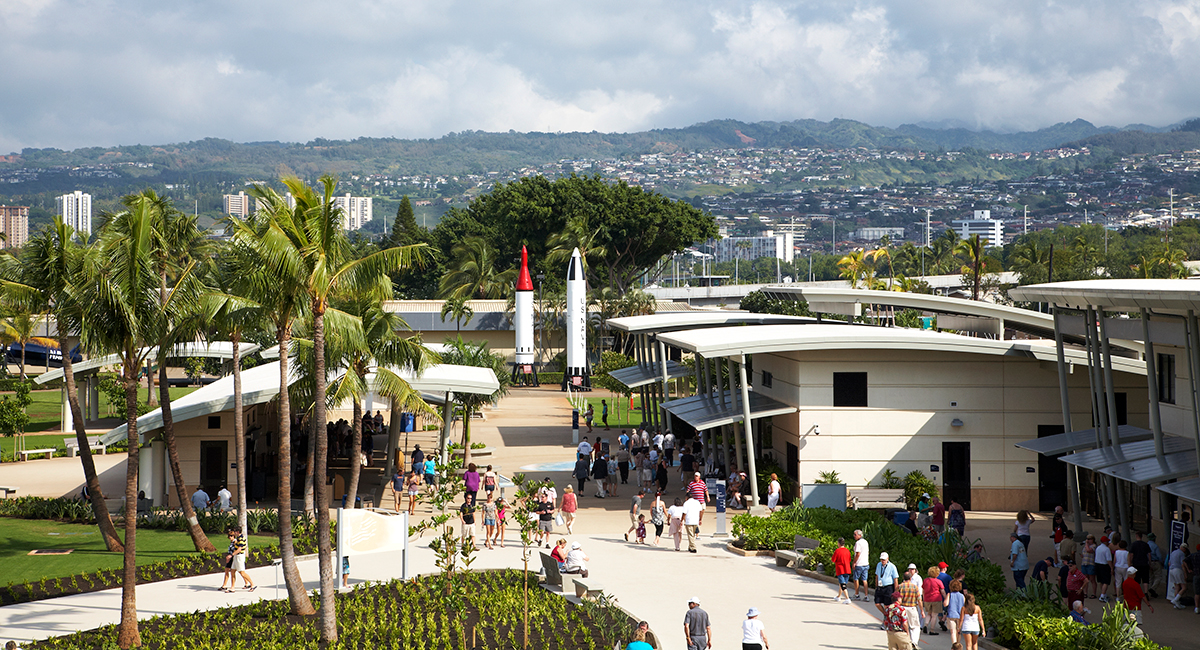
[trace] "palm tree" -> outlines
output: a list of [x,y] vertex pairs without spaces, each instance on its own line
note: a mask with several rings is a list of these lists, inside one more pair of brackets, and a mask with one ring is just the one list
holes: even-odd
[[342,213],[334,202],[337,179],[328,175],[320,178],[322,194],[295,178],[282,179],[296,200],[296,209],[286,219],[274,219],[272,227],[278,229],[279,239],[253,239],[248,241],[268,263],[280,270],[288,269],[298,276],[302,284],[302,294],[307,300],[312,324],[314,361],[313,414],[311,425],[317,433],[314,464],[318,546],[321,583],[321,639],[328,644],[336,641],[338,636],[334,608],[334,569],[330,555],[332,551],[329,526],[329,496],[326,482],[328,438],[325,434],[327,382],[325,327],[326,317],[352,327],[351,317],[331,307],[331,300],[340,294],[368,296],[380,299],[390,297],[391,283],[388,273],[424,263],[428,256],[426,244],[397,247],[374,252],[352,260],[350,243],[341,226]]
[[964,276],[970,276],[972,289],[972,300],[979,300],[979,294],[981,277],[986,270],[988,258],[986,254],[986,242],[977,234],[966,239],[960,240],[954,249],[955,254],[962,256],[966,261],[961,270]]
[[[362,398],[369,389],[403,407],[404,411],[419,412],[437,419],[437,414],[397,371],[407,370],[419,373],[436,360],[436,356],[420,344],[419,337],[402,337],[397,332],[410,329],[400,316],[383,310],[378,300],[356,298],[341,305],[343,311],[361,320],[363,337],[348,337],[332,341],[330,359],[334,368],[344,369],[344,373],[330,382],[328,403],[337,405],[351,399],[353,404],[351,425],[353,434],[352,450],[362,449]],[[361,463],[351,461],[351,474],[346,490],[346,503],[355,504],[361,472]]]
[[69,333],[80,329],[83,325],[79,308],[86,295],[83,285],[84,256],[89,252],[77,243],[73,229],[57,216],[50,226],[30,240],[23,249],[19,265],[4,264],[0,286],[6,302],[29,305],[54,314],[60,349],[64,352],[62,360],[67,396],[92,509],[107,550],[111,552],[123,551],[124,547],[109,514],[99,482],[87,437],[84,416],[79,402],[69,346]]
[[451,297],[444,300],[440,315],[443,322],[450,316],[454,318],[456,325],[456,333],[461,333],[461,325],[463,321],[469,321],[474,314],[473,310],[467,303],[467,298],[463,296]]
[[[177,497],[195,549],[200,552],[215,552],[215,548],[199,524],[182,474],[174,428],[167,370],[168,357],[173,344],[193,340],[200,335],[203,319],[198,311],[172,314],[167,308],[171,298],[167,283],[204,260],[203,236],[196,224],[196,217],[179,213],[167,199],[158,197],[153,191],[147,190],[136,196],[155,205],[151,213],[154,217],[150,258],[154,272],[158,279],[158,303],[161,311],[157,316],[156,359],[158,368],[159,402],[163,425],[163,436]],[[153,374],[149,366],[146,373]]]
[[[547,242],[550,248],[546,257],[547,263],[553,265],[566,264],[570,259],[575,249],[579,249],[584,266],[585,273],[590,273],[591,263],[603,260],[609,254],[605,244],[606,236],[601,227],[592,228],[588,216],[579,215],[568,219],[563,231],[550,236]],[[589,280],[595,285],[597,276],[589,276]]]
[[894,269],[892,265],[892,257],[885,238],[881,243],[881,247],[866,253],[866,257],[872,260],[873,264],[877,265],[880,258],[887,259],[889,274],[887,283],[889,290],[895,275]]
[[471,452],[470,429],[471,416],[485,404],[498,402],[507,392],[511,379],[506,367],[507,363],[503,357],[490,351],[485,341],[473,342],[465,342],[459,337],[447,343],[447,348],[441,355],[443,363],[466,366],[492,368],[499,382],[499,389],[490,395],[484,395],[454,392],[454,398],[463,408],[463,430],[462,445],[464,452],[463,465],[469,465]]
[[34,335],[36,328],[37,320],[33,312],[28,309],[18,307],[10,310],[12,314],[5,318],[0,325],[3,329],[2,337],[8,341],[18,343],[22,346],[19,369],[19,375],[21,379],[26,379],[26,359],[27,347]]
[[859,250],[855,250],[842,257],[837,263],[841,270],[840,275],[849,281],[852,289],[857,289],[860,283],[867,276],[870,269],[866,261],[863,251]]
[[210,276],[213,286],[202,299],[202,311],[214,334],[219,337],[227,337],[232,345],[232,368],[234,395],[233,417],[239,527],[244,535],[248,533],[246,479],[246,463],[240,346],[245,332],[250,329],[260,329],[265,316],[262,305],[243,296],[251,291],[255,283],[244,279],[242,272],[255,273],[254,268],[236,259],[239,247],[228,247],[219,258],[220,263],[213,268]]
[[464,239],[453,247],[451,251],[453,259],[450,265],[451,270],[442,278],[439,291],[441,296],[447,298],[467,297],[472,298],[503,298],[509,293],[516,278],[517,269],[513,268],[502,272],[497,271],[497,252],[488,241],[481,237],[473,236]]
[[929,251],[930,261],[930,267],[932,274],[943,274],[952,272],[957,264],[954,258],[956,245],[957,247],[959,240],[957,232],[948,228],[943,234],[931,242]]
[[[163,312],[179,314],[185,311],[190,298],[191,268],[185,269],[171,289],[166,304],[160,305],[158,299],[159,280],[152,259],[154,230],[159,204],[144,194],[127,197],[127,209],[107,218],[98,242],[100,254],[86,269],[91,299],[85,304],[83,318],[92,325],[81,330],[81,341],[87,350],[115,352],[121,359],[125,398],[128,445],[125,496],[125,504],[137,504],[137,496],[140,441],[137,428],[137,405],[138,377],[148,357],[147,342],[157,340]],[[135,599],[136,573],[136,516],[126,516],[121,620],[117,641],[120,648],[128,648],[140,645]]]
[[1021,277],[1021,284],[1032,284],[1044,282],[1048,275],[1049,264],[1048,249],[1041,247],[1033,238],[1026,238],[1017,245],[1012,257],[1011,269],[1020,273]]
[[301,268],[300,251],[293,246],[284,228],[294,228],[296,216],[283,197],[273,190],[256,185],[251,191],[264,205],[247,220],[230,217],[234,246],[242,271],[240,277],[245,282],[244,293],[262,306],[264,314],[274,329],[279,350],[279,371],[277,477],[281,565],[292,615],[305,616],[315,613],[296,563],[291,517],[292,482],[291,419],[289,391],[292,329],[307,307]]

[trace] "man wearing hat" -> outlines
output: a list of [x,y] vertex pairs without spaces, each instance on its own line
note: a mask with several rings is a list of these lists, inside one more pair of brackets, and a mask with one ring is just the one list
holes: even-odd
[[700,601],[698,597],[692,597],[688,602],[689,609],[684,618],[684,629],[687,646],[687,650],[703,650],[712,647],[711,627],[708,614],[700,606]]
[[882,552],[879,557],[879,561],[875,568],[875,588],[874,601],[877,608],[881,613],[885,613],[886,608],[892,604],[892,596],[899,578],[897,568],[889,562],[889,556],[887,552]]
[[[952,578],[947,572],[949,567],[947,563],[943,561],[938,563],[939,574],[936,578],[943,583],[943,594],[949,594],[949,588]],[[938,614],[938,622],[939,626],[942,631],[947,631],[945,610]]]
[[905,573],[904,580],[900,582],[896,588],[896,594],[900,596],[901,602],[907,618],[908,630],[913,647],[919,647],[919,643],[921,631],[922,590],[912,578],[917,575],[918,570],[915,564],[910,563]]
[[1144,593],[1137,578],[1137,569],[1131,566],[1125,571],[1127,576],[1122,585],[1123,595],[1129,610],[1134,613],[1136,620],[1139,625],[1143,623],[1142,614],[1142,605],[1145,604],[1153,614],[1153,606],[1145,598]]
[[567,554],[563,572],[573,574],[580,574],[583,578],[587,578],[589,574],[585,563],[591,559],[582,551],[580,542],[572,542],[571,549]]

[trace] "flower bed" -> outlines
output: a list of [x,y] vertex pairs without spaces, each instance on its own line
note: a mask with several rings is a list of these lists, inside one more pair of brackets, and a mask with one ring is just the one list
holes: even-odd
[[[368,585],[337,596],[338,648],[449,650],[463,648],[524,648],[524,591],[521,578],[529,581],[529,647],[552,650],[611,648],[619,641],[627,641],[634,622],[608,599],[576,605],[536,586],[536,576],[512,570],[458,573],[455,579],[465,597],[460,612],[449,608],[441,576],[424,576],[405,583],[397,581]],[[320,648],[317,617],[289,617],[287,601],[264,601],[241,607],[152,618],[141,625],[142,647],[157,650],[214,649],[299,650]],[[40,650],[107,647],[113,644],[117,629],[115,625],[32,643],[28,648]]]

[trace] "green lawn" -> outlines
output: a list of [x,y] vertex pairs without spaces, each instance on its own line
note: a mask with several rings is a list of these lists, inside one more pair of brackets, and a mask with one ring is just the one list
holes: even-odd
[[[31,392],[32,404],[27,408],[31,421],[27,431],[34,432],[57,429],[60,423],[61,403],[61,390],[45,390]],[[110,411],[108,400],[104,393],[100,393],[100,406],[99,411],[101,417],[122,417],[124,403],[120,404],[120,409]],[[198,387],[171,387],[169,393],[174,400],[193,391]],[[140,394],[141,399],[145,400],[145,392],[144,387]],[[0,393],[0,396],[13,394],[11,393]],[[62,447],[60,439],[58,446]]]
[[[106,552],[97,528],[93,525],[74,524],[43,520],[31,520],[4,518],[0,522],[0,562],[5,568],[0,579],[5,583],[20,583],[25,581],[61,577],[103,569],[119,569],[122,565],[122,554]],[[194,547],[187,533],[174,531],[152,530],[137,530],[137,559],[139,565],[151,563],[194,552]],[[29,556],[28,552],[35,549],[50,549],[55,548],[74,548],[72,554],[56,556]],[[225,539],[213,539],[215,545],[222,549]]]
[[[640,406],[641,398],[635,395],[632,399],[634,409],[630,409],[630,400],[620,395],[602,394],[598,396],[589,396],[585,400],[592,405],[594,409],[593,429],[604,430],[601,418],[601,400],[607,400],[610,409],[608,422],[611,428],[631,428],[642,423],[642,412],[636,408]],[[580,415],[580,429],[586,431],[586,426],[582,409]]]

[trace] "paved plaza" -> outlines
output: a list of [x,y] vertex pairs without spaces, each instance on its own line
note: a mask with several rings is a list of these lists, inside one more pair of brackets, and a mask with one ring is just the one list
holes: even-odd
[[[581,543],[590,557],[591,577],[635,616],[648,620],[665,650],[684,650],[682,621],[689,597],[698,596],[713,622],[714,648],[736,648],[740,642],[740,625],[749,606],[758,607],[773,648],[886,648],[886,634],[879,629],[879,615],[871,603],[838,604],[833,601],[837,587],[778,567],[771,557],[741,557],[726,551],[727,538],[713,537],[715,512],[706,513],[700,553],[675,552],[668,537],[657,548],[624,542],[622,534],[628,527],[629,497],[636,491],[623,484],[616,498],[596,499],[593,482],[581,499],[575,534],[567,536],[561,526],[556,534]],[[473,438],[495,448],[492,457],[479,460],[495,465],[505,476],[524,471],[533,478],[550,477],[561,490],[571,480],[562,463],[572,460],[570,411],[561,393],[550,389],[517,389],[483,420],[472,424]],[[0,640],[28,641],[119,621],[120,591],[116,589],[0,608]],[[287,597],[271,566],[249,570],[259,587],[256,592],[219,593],[219,574],[155,583],[137,587],[139,614],[144,617],[249,603],[255,600]],[[71,468],[79,470],[75,458],[23,463],[23,494],[59,495],[70,492]],[[1153,601],[1158,613],[1146,615],[1146,629],[1153,639],[1180,649],[1191,644],[1184,634],[1200,622],[1190,609],[1177,612],[1161,599]],[[984,539],[990,555],[1003,566],[1012,513],[969,513],[968,535]],[[383,553],[353,558],[351,584],[400,577],[400,554]],[[519,534],[510,526],[507,548],[477,551],[475,568],[521,568]],[[413,574],[435,572],[429,534],[413,543],[410,569]],[[300,562],[301,573],[309,589],[318,588],[317,561],[310,559]],[[949,650],[949,634],[921,637],[921,648]],[[1035,523],[1031,559],[1053,549]],[[28,467],[50,468],[54,470],[43,472],[44,485]],[[619,434],[597,428],[590,438]],[[679,491],[676,472],[668,489]],[[1098,603],[1089,600],[1089,607],[1098,612]]]

